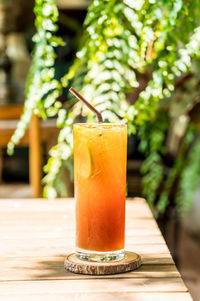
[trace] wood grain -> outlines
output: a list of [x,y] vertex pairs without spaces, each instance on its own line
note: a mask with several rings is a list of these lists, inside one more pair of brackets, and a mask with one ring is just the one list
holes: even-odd
[[114,292],[110,293],[94,293],[85,292],[77,293],[69,293],[71,292],[60,293],[59,292],[53,293],[39,294],[35,293],[31,295],[30,294],[12,295],[3,295],[3,301],[28,301],[26,300],[33,301],[56,301],[54,300],[61,301],[86,301],[84,300],[91,301],[125,301],[154,301],[192,301],[189,293],[177,292],[176,293],[170,292],[149,292],[145,293],[141,292],[132,292],[118,293]]
[[142,259],[142,266],[136,270],[128,273],[102,276],[103,275],[84,275],[65,272],[63,265],[66,254],[74,251],[74,241],[75,229],[74,212],[75,204],[73,199],[61,199],[48,201],[40,199],[27,199],[23,200],[0,200],[0,239],[1,243],[0,252],[0,300],[23,300],[61,300],[78,301],[103,300],[107,301],[120,300],[148,301],[152,300],[157,301],[171,300],[176,301],[188,301],[192,300],[175,266],[165,242],[148,207],[143,199],[127,200],[126,241],[126,249],[140,254]]
[[[73,279],[93,279],[102,278],[102,276],[94,276],[78,275],[73,273],[67,272],[63,269],[64,258],[60,259],[56,262],[57,259],[53,258],[52,261],[55,265],[52,265],[51,261],[45,260],[39,260],[32,264],[28,262],[26,266],[21,264],[17,264],[13,267],[9,267],[2,266],[0,273],[0,280],[8,281],[33,280],[41,280],[64,279],[68,280]],[[149,278],[147,279],[156,278],[180,278],[180,275],[176,269],[173,265],[146,265],[144,262],[141,267],[134,271],[127,273],[118,274],[112,275],[107,275],[107,278]]]
[[53,293],[57,292],[62,293],[79,293],[83,292],[87,293],[111,293],[118,292],[116,293],[133,292],[175,292],[177,291],[182,292],[186,292],[187,290],[181,278],[138,278],[109,278],[103,275],[101,278],[85,279],[79,279],[79,275],[78,278],[70,279],[66,281],[61,279],[57,280],[52,280],[26,281],[26,283],[23,281],[18,281],[0,282],[0,289],[1,295],[10,295],[33,294],[35,293],[40,294]]
[[122,260],[114,262],[89,262],[81,260],[77,257],[75,253],[73,253],[69,255],[65,258],[64,265],[65,269],[69,272],[78,273],[76,274],[95,275],[107,275],[123,273],[128,272],[135,270],[139,268],[141,264],[141,257],[137,254],[133,252],[128,252],[126,251]]

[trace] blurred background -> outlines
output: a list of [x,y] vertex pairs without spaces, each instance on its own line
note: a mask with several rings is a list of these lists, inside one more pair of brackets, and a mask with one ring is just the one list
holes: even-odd
[[[128,143],[128,163],[127,167],[128,197],[145,196],[151,206],[155,205],[154,214],[175,261],[194,299],[199,301],[200,295],[200,263],[199,259],[200,249],[200,146],[199,138],[200,120],[200,72],[199,61],[195,60],[190,71],[186,72],[176,80],[174,91],[167,101],[162,100],[153,119],[144,123],[139,130],[129,136]],[[34,116],[27,131],[11,157],[7,153],[7,145],[16,127],[18,119],[23,110],[25,82],[31,62],[31,55],[34,46],[32,37],[35,32],[33,7],[35,1],[17,0],[0,1],[0,198],[23,198],[40,197],[42,192],[41,180],[44,175],[42,166],[46,164],[49,157],[49,151],[57,141],[59,130],[56,125],[56,117],[50,117],[46,121]],[[58,80],[65,75],[72,64],[83,33],[83,24],[90,1],[82,0],[57,0],[59,12],[58,27],[56,35],[61,37],[66,44],[56,48],[55,76]],[[139,86],[126,94],[129,103],[134,104],[138,98],[139,93],[145,89],[151,77],[151,70],[149,69],[145,72],[136,72],[137,79]],[[59,191],[65,191],[58,196],[73,196],[73,176],[71,171],[72,165],[67,165],[57,185]],[[150,46],[148,53],[154,60],[152,51]],[[65,89],[60,97],[60,102],[66,93]],[[151,38],[149,46],[153,43]],[[184,214],[179,214],[182,209]]]

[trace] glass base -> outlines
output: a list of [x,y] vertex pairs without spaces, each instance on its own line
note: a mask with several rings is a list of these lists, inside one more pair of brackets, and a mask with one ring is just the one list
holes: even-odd
[[104,252],[98,252],[85,250],[77,248],[76,251],[76,256],[80,259],[85,261],[98,262],[105,262],[118,261],[124,258],[124,249],[116,251]]

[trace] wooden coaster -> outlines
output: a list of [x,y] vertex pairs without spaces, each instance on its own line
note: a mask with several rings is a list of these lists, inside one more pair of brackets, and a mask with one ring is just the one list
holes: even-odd
[[122,273],[134,270],[138,268],[141,264],[141,258],[138,254],[131,252],[125,251],[125,255],[123,259],[119,261],[111,262],[100,262],[102,263],[84,261],[79,259],[75,254],[76,253],[69,254],[66,258],[64,262],[64,266],[66,270],[75,273],[94,275],[102,275],[115,274]]

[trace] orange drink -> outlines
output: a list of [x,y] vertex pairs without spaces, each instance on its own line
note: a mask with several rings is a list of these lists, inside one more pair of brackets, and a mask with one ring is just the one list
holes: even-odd
[[101,123],[97,124],[75,124],[73,128],[74,142],[74,174],[75,188],[76,210],[76,239],[77,255],[82,259],[94,261],[101,261],[118,260],[124,257],[125,229],[125,203],[126,181],[127,142],[127,129],[126,125],[120,124],[112,124]]

